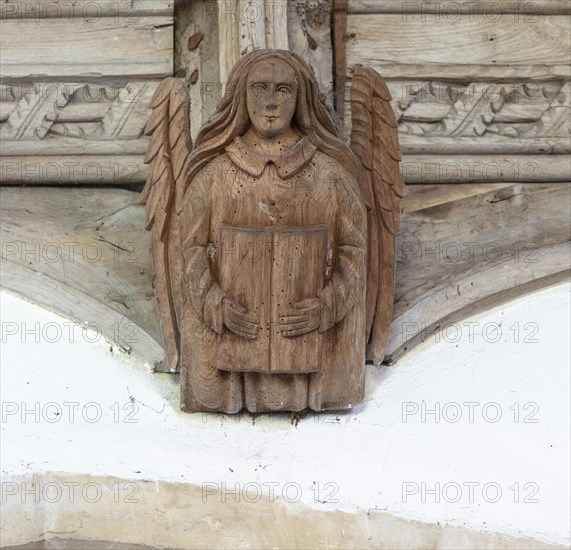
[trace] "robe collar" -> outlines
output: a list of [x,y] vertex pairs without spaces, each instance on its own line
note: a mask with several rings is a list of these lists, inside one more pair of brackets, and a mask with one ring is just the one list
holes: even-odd
[[273,163],[275,165],[280,178],[285,179],[289,178],[298,173],[311,161],[318,148],[311,143],[306,135],[292,147],[279,156],[271,156],[260,153],[249,146],[245,142],[239,135],[231,144],[226,147],[226,152],[231,161],[238,167],[252,176],[259,177],[263,172],[268,163]]

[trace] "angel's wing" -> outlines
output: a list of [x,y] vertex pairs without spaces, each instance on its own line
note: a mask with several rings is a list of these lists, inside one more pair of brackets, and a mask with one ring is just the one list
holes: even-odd
[[397,120],[390,104],[391,95],[381,76],[373,69],[356,66],[351,91],[352,122],[351,147],[361,162],[360,185],[367,203],[368,215],[367,317],[367,358],[378,365],[383,361],[393,308],[396,235],[400,217],[400,199],[405,195],[405,184],[400,174],[399,163],[401,159],[398,137]]
[[150,165],[147,181],[138,201],[139,204],[146,204],[146,229],[151,231],[153,261],[155,276],[155,292],[164,342],[166,357],[170,369],[173,373],[178,370],[180,349],[179,325],[182,293],[181,284],[181,260],[179,236],[180,223],[176,211],[177,197],[182,191],[184,181],[183,168],[192,149],[192,143],[189,130],[190,108],[189,93],[181,80],[174,78],[167,78],[158,86],[151,103],[152,113],[145,129],[145,134],[151,136],[144,162]]

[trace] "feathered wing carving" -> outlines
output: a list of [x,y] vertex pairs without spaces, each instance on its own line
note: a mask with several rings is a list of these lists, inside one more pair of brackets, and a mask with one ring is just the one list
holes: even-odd
[[179,332],[182,294],[181,281],[181,260],[179,236],[180,228],[179,218],[176,211],[178,195],[182,193],[184,182],[183,169],[192,149],[192,143],[189,130],[190,112],[190,100],[188,91],[181,80],[174,78],[167,78],[158,86],[151,103],[152,113],[145,129],[145,134],[151,137],[144,162],[150,166],[146,184],[138,200],[138,204],[146,204],[146,229],[151,231],[153,259],[155,275],[155,292],[163,336],[167,362],[171,371],[175,372],[179,369],[180,341]]
[[367,278],[367,358],[378,365],[383,361],[392,315],[393,303],[396,238],[400,217],[400,200],[405,194],[405,185],[400,173],[399,165],[401,158],[398,136],[398,124],[390,103],[391,95],[382,77],[373,69],[356,66],[351,91],[352,122],[351,147],[361,162],[359,179],[368,210],[368,255]]

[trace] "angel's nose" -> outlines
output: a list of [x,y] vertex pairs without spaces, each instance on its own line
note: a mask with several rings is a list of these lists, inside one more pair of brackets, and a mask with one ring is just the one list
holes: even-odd
[[276,94],[274,89],[273,88],[268,91],[266,101],[266,107],[269,109],[274,109],[277,107]]

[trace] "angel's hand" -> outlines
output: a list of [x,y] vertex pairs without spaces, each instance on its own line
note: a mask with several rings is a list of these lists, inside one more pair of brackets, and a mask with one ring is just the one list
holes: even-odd
[[243,338],[250,340],[255,340],[258,336],[260,330],[260,326],[257,319],[253,314],[236,302],[227,298],[223,298],[222,302],[223,314],[223,324],[233,333]]
[[318,298],[310,298],[292,305],[291,309],[286,310],[280,318],[280,331],[284,337],[293,337],[305,334],[318,329],[321,321],[321,300]]

